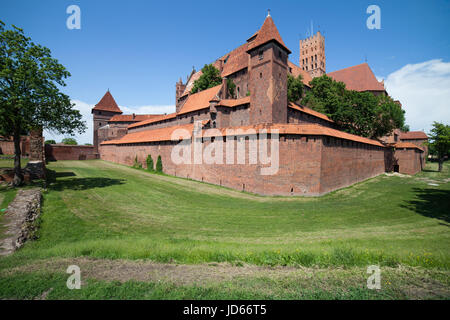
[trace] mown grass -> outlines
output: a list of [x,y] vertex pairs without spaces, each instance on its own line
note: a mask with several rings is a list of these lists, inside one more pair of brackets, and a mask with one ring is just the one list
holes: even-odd
[[[381,176],[319,198],[307,198],[259,197],[193,181],[158,175],[106,162],[95,161],[63,161],[50,163],[48,167],[54,171],[53,179],[44,195],[43,211],[39,240],[29,243],[13,256],[25,259],[86,256],[100,258],[149,259],[162,262],[187,263],[219,262],[244,263],[273,266],[366,266],[370,264],[393,266],[400,264],[430,268],[449,269],[449,238],[450,183],[444,181],[450,176],[447,162],[442,173],[431,172],[439,186],[432,186],[419,178],[428,176],[429,172],[425,172],[416,177]],[[0,267],[11,265],[10,258],[0,259]],[[433,170],[435,163],[427,168]]]

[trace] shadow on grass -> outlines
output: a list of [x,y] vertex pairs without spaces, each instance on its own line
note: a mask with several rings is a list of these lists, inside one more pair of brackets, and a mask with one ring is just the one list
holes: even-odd
[[450,222],[450,190],[434,189],[428,189],[414,188],[413,191],[417,198],[409,201],[404,205],[402,207],[412,210],[424,216],[438,219],[443,220],[448,223]]
[[95,188],[101,188],[116,185],[124,184],[126,180],[124,179],[116,179],[100,177],[73,178],[63,179],[59,179],[65,177],[75,177],[76,175],[72,172],[56,172],[52,170],[47,169],[47,185],[48,189],[57,191],[68,190],[85,190]]

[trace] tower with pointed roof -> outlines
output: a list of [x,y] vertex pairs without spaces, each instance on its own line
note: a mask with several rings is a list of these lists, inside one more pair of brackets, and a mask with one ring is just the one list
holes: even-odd
[[118,106],[115,100],[108,89],[108,90],[99,102],[92,108],[91,112],[93,115],[93,143],[95,152],[98,152],[98,148],[99,144],[103,141],[101,137],[99,137],[98,130],[103,126],[107,125],[109,120],[115,115],[122,114],[122,112]]
[[284,43],[274,23],[269,10],[269,12],[260,30],[247,40],[247,52],[249,55],[249,65],[248,63],[249,77],[250,105],[249,116],[250,124],[271,123],[287,123],[287,85],[288,57],[291,52]]

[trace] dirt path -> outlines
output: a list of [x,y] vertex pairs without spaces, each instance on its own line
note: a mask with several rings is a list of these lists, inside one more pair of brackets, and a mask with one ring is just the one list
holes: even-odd
[[[1,270],[0,276],[6,276],[20,272],[33,272],[42,271],[56,273],[65,273],[69,265],[76,265],[80,267],[82,280],[91,279],[126,282],[132,280],[146,282],[166,282],[178,285],[194,285],[205,286],[229,282],[238,283],[245,286],[257,286],[258,290],[264,290],[271,291],[274,287],[283,288],[286,284],[292,291],[292,283],[296,287],[304,289],[309,288],[313,289],[332,290],[338,288],[365,287],[368,277],[366,268],[361,267],[343,268],[269,267],[250,265],[235,266],[227,263],[217,263],[190,265],[182,265],[159,263],[148,261],[117,260],[82,258],[57,258],[39,260],[14,268]],[[382,286],[391,286],[402,292],[410,298],[417,299],[436,297],[450,298],[449,271],[431,270],[402,266],[396,268],[382,267]]]

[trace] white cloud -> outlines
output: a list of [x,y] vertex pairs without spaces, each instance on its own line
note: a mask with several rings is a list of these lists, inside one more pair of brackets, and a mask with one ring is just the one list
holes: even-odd
[[[87,127],[86,131],[82,135],[78,134],[73,136],[79,144],[92,143],[93,141],[93,118],[91,112],[91,110],[94,106],[79,100],[71,100],[75,104],[74,108],[79,110],[82,115],[83,119],[86,123]],[[147,106],[126,107],[120,106],[120,108],[123,112],[123,114],[158,114],[171,113],[175,111],[175,106]],[[52,139],[56,141],[56,142],[60,142],[63,138],[70,136],[65,135],[61,135],[56,132],[51,132],[45,129],[44,134],[45,140]]]
[[441,58],[415,64],[409,64],[390,74],[385,80],[385,86],[390,95],[395,99],[400,100],[402,106],[406,112],[406,123],[410,125],[410,130],[424,130],[428,133],[430,131],[433,121],[443,122],[448,124],[450,121],[450,108],[449,104],[450,98],[450,62],[443,62]]

